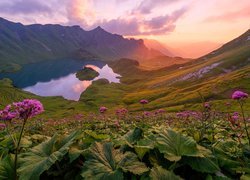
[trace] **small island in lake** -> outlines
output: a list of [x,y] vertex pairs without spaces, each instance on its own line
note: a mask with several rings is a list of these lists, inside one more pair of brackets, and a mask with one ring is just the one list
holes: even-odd
[[85,80],[92,80],[100,74],[92,68],[90,67],[83,67],[85,68],[80,70],[76,73],[76,77],[80,80],[82,81]]

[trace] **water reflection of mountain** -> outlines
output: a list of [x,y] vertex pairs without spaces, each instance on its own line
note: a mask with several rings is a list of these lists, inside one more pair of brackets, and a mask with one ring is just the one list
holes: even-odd
[[37,63],[24,65],[23,68],[19,71],[15,73],[0,73],[0,79],[5,78],[10,78],[13,82],[16,87],[23,88],[35,85],[38,82],[48,82],[52,80],[53,79],[58,79],[62,77],[66,76],[79,70],[85,65],[90,64],[94,65],[100,68],[102,68],[105,64],[104,62],[95,60],[84,61],[78,60],[66,59],[62,59],[64,60],[45,61]]

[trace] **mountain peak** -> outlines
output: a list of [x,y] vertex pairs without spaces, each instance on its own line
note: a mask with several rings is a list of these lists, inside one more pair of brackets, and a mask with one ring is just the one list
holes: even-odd
[[97,32],[108,32],[104,30],[101,26],[97,26],[97,27],[92,30],[92,31]]
[[0,22],[2,22],[13,23],[9,21],[8,20],[1,17],[0,18]]

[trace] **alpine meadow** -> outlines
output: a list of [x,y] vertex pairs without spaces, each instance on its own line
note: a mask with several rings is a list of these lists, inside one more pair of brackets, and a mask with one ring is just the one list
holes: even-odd
[[49,1],[35,0],[0,0],[0,180],[176,180],[250,180],[250,25],[249,0],[203,0],[122,0],[53,0]]

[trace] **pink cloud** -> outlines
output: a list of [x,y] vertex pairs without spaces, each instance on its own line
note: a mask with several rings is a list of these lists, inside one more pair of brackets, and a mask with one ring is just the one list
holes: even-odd
[[[97,20],[94,19],[95,13],[92,7],[91,9],[91,4],[95,3],[95,0],[72,0],[69,4],[67,11],[68,15],[69,24],[77,24],[81,25],[85,29],[92,29],[98,26],[100,26],[106,30],[113,33],[130,36],[142,35],[146,35],[165,34],[174,31],[176,21],[183,16],[186,12],[188,8],[181,8],[177,10],[170,14],[155,16],[146,17],[132,11],[125,16],[118,17],[111,19],[105,19],[105,18]],[[140,3],[136,11],[143,11],[149,8],[153,9],[163,3],[163,4],[176,2],[176,0],[145,0]],[[116,0],[115,3],[121,3],[121,0]]]
[[134,9],[133,12],[133,13],[137,14],[135,13],[144,14],[150,14],[151,12],[154,8],[168,4],[174,3],[178,1],[179,0],[143,0],[139,5],[139,6]]
[[93,3],[93,1],[91,0],[72,0],[68,2],[66,10],[67,10],[67,16],[70,24],[79,24],[84,26],[88,26],[90,20],[93,20],[95,17],[95,13],[92,7],[91,8],[91,3]]
[[225,21],[233,21],[244,18],[248,18],[249,20],[250,16],[250,6],[246,7],[245,7],[241,9],[234,11],[227,12],[223,14],[215,16],[211,16],[206,19],[204,20],[208,22]]
[[12,14],[33,14],[37,13],[46,14],[52,14],[53,9],[43,2],[34,0],[16,0],[8,1],[2,0],[0,5],[0,9],[1,13]]

